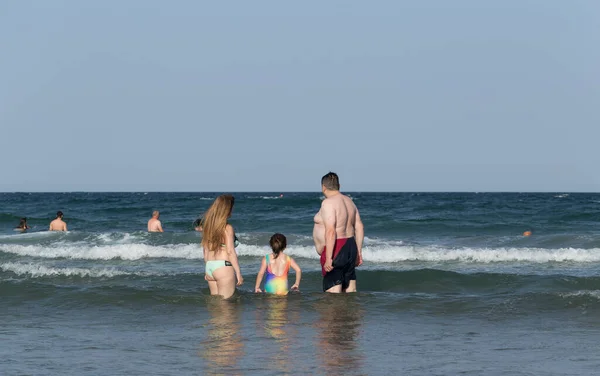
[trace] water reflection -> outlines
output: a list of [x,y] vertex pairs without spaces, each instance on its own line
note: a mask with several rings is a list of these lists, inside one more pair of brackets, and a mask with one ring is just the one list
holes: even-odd
[[322,368],[326,374],[358,374],[363,364],[363,355],[358,347],[364,311],[359,297],[355,295],[333,295],[325,296],[314,303],[314,307],[318,314],[318,318],[314,325],[317,332],[316,337],[316,345],[319,359]]
[[256,311],[258,316],[256,322],[263,322],[264,333],[268,339],[274,341],[274,346],[270,346],[265,349],[270,352],[264,355],[268,368],[281,373],[288,374],[294,372],[294,367],[292,354],[295,354],[293,342],[297,335],[295,323],[299,321],[299,312],[295,304],[290,303],[288,296],[267,296],[261,303]]
[[212,297],[208,299],[207,308],[210,314],[207,330],[207,337],[202,343],[203,348],[199,354],[205,361],[206,372],[209,374],[229,374],[227,375],[239,374],[239,361],[244,355],[244,344],[242,339],[241,326],[241,314],[242,308],[238,302],[229,300],[224,300],[219,297]]

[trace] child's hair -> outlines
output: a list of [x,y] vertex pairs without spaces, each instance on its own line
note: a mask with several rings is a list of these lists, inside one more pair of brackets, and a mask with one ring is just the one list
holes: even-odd
[[270,239],[269,243],[275,256],[274,258],[276,259],[282,251],[286,248],[287,244],[287,242],[286,238],[283,234],[277,233],[270,238]]

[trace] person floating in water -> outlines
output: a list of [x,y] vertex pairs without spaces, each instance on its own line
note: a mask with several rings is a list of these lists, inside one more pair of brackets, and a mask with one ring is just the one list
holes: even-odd
[[163,232],[163,229],[161,223],[159,219],[160,215],[159,211],[154,211],[152,215],[152,217],[148,222],[148,232]]
[[14,229],[18,231],[24,232],[28,229],[30,229],[30,225],[29,227],[27,223],[27,218],[24,217],[20,219],[20,222],[19,225]]
[[301,270],[297,263],[289,256],[285,255],[281,256],[287,245],[286,237],[283,234],[277,233],[271,237],[270,242],[272,253],[265,256],[262,261],[261,266],[256,279],[255,292],[259,293],[263,291],[259,288],[266,271],[267,274],[264,287],[265,292],[278,295],[285,295],[289,292],[288,285],[288,272],[290,267],[294,269],[296,273],[296,279],[294,285],[292,285],[291,290],[298,290],[301,278]]
[[49,227],[49,231],[67,231],[67,225],[63,220],[63,215],[62,211],[58,211],[55,219],[51,222]]

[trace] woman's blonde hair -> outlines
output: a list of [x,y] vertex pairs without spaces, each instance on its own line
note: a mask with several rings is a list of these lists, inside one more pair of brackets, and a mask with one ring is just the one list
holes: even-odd
[[223,242],[228,219],[231,214],[235,200],[233,196],[225,194],[227,195],[218,196],[203,216],[201,223],[203,235],[202,238],[202,246],[210,251],[215,251],[220,247]]

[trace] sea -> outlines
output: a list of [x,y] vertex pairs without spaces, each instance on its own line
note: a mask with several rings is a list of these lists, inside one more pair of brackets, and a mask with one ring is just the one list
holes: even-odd
[[[311,238],[314,214],[319,210],[323,198],[320,192],[233,192],[236,200],[231,220],[241,244],[236,248],[245,282],[230,301],[210,296],[205,280],[201,236],[192,225],[219,193],[150,192],[120,193],[67,192],[63,193],[0,193],[0,375],[498,375],[600,375],[600,193],[347,193],[358,207],[365,226],[364,264],[357,269],[357,294],[324,294],[319,260]],[[269,252],[268,240],[275,231],[285,234],[289,243],[286,251],[302,268],[300,291],[281,297],[253,293],[261,258]],[[146,224],[153,210],[160,210],[164,233],[146,233]],[[48,224],[60,209],[69,228],[67,233],[48,232]],[[13,230],[24,216],[32,228],[23,234]]]

